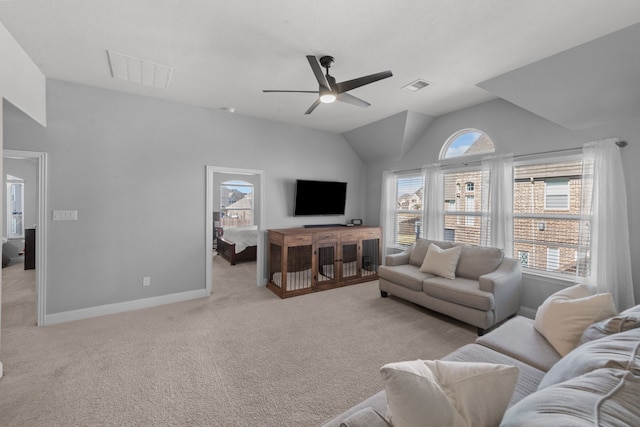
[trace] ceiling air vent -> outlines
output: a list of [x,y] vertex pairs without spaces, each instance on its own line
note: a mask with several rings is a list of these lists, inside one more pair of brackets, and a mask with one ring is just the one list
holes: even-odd
[[430,83],[424,80],[420,79],[419,79],[401,88],[412,92],[416,92],[419,90],[430,85]]
[[143,60],[107,50],[112,77],[148,86],[164,89],[168,87],[171,77],[173,69],[172,67],[162,65]]

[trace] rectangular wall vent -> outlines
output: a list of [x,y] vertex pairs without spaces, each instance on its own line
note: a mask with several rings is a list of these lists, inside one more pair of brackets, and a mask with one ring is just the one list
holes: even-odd
[[410,91],[415,92],[426,87],[430,85],[430,83],[424,80],[420,79],[419,79],[401,88]]
[[164,89],[168,87],[172,74],[173,68],[168,66],[158,64],[136,58],[107,50],[112,77],[148,86]]

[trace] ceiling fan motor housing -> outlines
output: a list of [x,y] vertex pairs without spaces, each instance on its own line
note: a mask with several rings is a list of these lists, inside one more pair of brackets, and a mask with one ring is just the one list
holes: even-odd
[[319,60],[320,63],[323,68],[327,69],[327,73],[328,73],[328,69],[332,66],[335,60],[334,57],[330,56],[322,56]]

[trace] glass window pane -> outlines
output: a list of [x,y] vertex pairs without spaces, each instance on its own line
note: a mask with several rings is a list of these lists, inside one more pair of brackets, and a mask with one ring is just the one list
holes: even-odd
[[395,231],[396,244],[403,246],[408,246],[415,243],[416,239],[421,233],[421,228],[423,196],[423,182],[421,174],[411,173],[412,174],[398,175],[396,178],[396,194],[397,206],[395,222]]
[[493,143],[489,137],[482,131],[475,129],[463,129],[453,134],[445,143],[442,151],[440,155],[440,159],[445,159],[476,154],[494,152],[495,148]]
[[222,227],[233,227],[254,225],[253,202],[253,198],[254,188],[252,184],[242,181],[226,181],[220,187],[220,219]]
[[[588,241],[588,223],[580,221],[582,182],[582,162],[574,160],[518,166],[514,168],[515,181],[514,188],[514,255],[519,257],[524,267],[536,270],[548,271],[575,276],[577,263],[581,263],[580,274],[587,274],[588,256],[578,256],[578,247],[581,236]],[[526,266],[524,259],[526,252]]]

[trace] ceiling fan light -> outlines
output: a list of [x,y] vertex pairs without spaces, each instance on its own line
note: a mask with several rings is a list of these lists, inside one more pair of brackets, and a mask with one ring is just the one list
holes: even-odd
[[334,93],[330,92],[327,92],[320,95],[320,102],[325,103],[332,103],[336,100],[336,96]]

